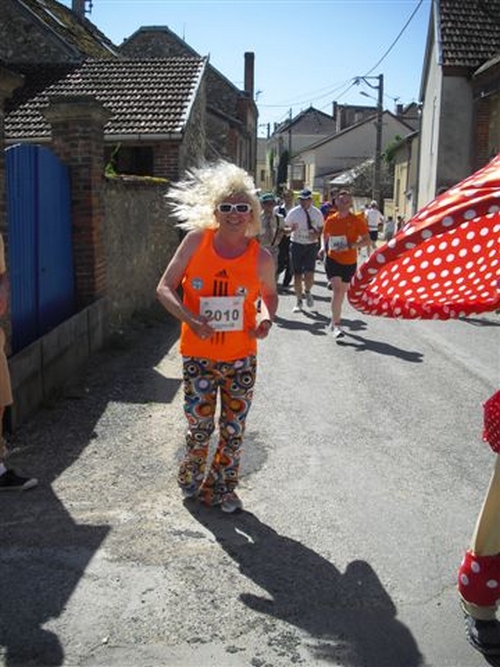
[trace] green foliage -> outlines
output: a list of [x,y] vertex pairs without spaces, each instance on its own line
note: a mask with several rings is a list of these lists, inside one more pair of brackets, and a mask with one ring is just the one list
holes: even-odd
[[280,157],[277,172],[277,186],[280,191],[287,182],[288,171],[289,159],[289,152],[286,150],[284,150]]
[[118,143],[113,150],[110,156],[109,162],[105,166],[104,174],[108,177],[114,177],[118,176],[118,172],[116,170],[116,157],[121,147],[121,143]]
[[403,139],[400,135],[396,135],[394,138],[386,147],[382,157],[385,162],[389,164],[393,163],[396,150],[400,146]]

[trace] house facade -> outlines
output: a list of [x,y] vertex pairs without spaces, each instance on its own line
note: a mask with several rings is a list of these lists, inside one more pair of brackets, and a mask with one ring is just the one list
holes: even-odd
[[414,132],[409,134],[395,147],[393,155],[394,173],[393,212],[396,217],[400,215],[406,220],[410,219],[417,211],[418,162],[419,142],[419,132]]
[[500,0],[489,0],[485,2],[457,2],[453,0],[433,0],[422,77],[421,90],[422,122],[421,120],[418,194],[418,209],[429,202],[440,189],[451,187],[485,164],[499,148],[498,129],[498,114],[500,79],[498,75],[498,57],[500,53]]
[[[317,190],[327,195],[330,189],[330,182],[335,176],[364,162],[374,156],[376,143],[376,115],[356,124],[306,147],[300,152],[293,156],[293,170],[296,175],[301,175],[302,186]],[[382,115],[382,149],[397,138],[404,137],[413,131],[412,127],[389,111],[384,111]]]
[[[137,121],[121,131],[113,131],[112,122],[106,128],[103,162],[118,172],[163,177],[174,179],[188,166],[201,160],[223,158],[236,163],[254,174],[256,163],[257,109],[253,100],[254,78],[254,53],[246,53],[244,57],[245,89],[241,91],[183,41],[166,28],[141,28],[118,48],[85,17],[87,3],[83,0],[73,0],[71,9],[54,0],[3,0],[0,4],[0,64],[24,76],[24,84],[7,103],[6,109],[8,117],[13,112],[26,114],[25,126],[6,118],[6,141],[47,141],[46,127],[41,120],[39,128],[33,128],[31,116],[44,95],[73,94],[80,75],[87,83],[97,75],[89,73],[88,60],[100,61],[94,69],[101,72],[98,97],[105,105],[118,93],[123,99],[113,99],[114,114],[120,109],[127,109]],[[160,84],[156,110],[148,108],[154,90],[144,99],[140,96],[135,99],[127,85],[120,86],[113,73],[119,68],[125,83],[135,81],[137,68],[144,70],[147,61],[157,60],[163,76],[166,71],[166,61],[172,60],[172,76],[164,76],[161,84],[152,67],[147,74],[156,83]],[[204,75],[199,79],[197,95],[174,75],[180,66],[179,59],[204,63]],[[178,116],[179,109],[185,116],[185,125],[172,129],[172,113]],[[90,92],[82,80],[82,95]],[[108,79],[114,90],[105,92]],[[159,112],[167,112],[166,118],[159,119]],[[173,88],[164,87],[169,80]],[[202,108],[197,102],[203,97]],[[192,84],[189,73],[186,81]]]
[[206,59],[193,57],[156,60],[104,60],[88,59],[64,77],[10,111],[5,117],[5,134],[7,143],[25,142],[47,144],[51,143],[51,128],[43,113],[52,98],[59,98],[91,95],[110,113],[104,127],[104,144],[102,148],[103,174],[105,161],[113,172],[152,176],[175,180],[188,168],[199,163],[205,152],[205,110],[206,106],[204,78],[206,69]]
[[[240,90],[208,62],[206,82],[206,141],[205,158],[210,159],[226,159],[239,165],[255,176],[256,171],[258,111],[254,101],[254,54],[249,52],[244,54],[244,90]],[[200,57],[197,53],[185,42],[165,26],[142,27],[125,40],[119,48],[122,55],[128,58],[137,58]]]

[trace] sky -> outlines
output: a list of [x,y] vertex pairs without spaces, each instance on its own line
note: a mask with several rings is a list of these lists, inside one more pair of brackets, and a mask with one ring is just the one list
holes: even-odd
[[[430,0],[94,0],[91,13],[86,16],[110,39],[118,46],[141,26],[166,26],[184,40],[202,56],[209,56],[210,63],[237,87],[243,89],[244,79],[244,52],[255,53],[255,98],[259,111],[259,136],[266,136],[268,129],[312,106],[331,115],[334,100],[341,104],[376,105],[378,76],[383,73],[384,109],[394,110],[396,103],[405,105],[418,100],[431,5]],[[358,77],[366,77],[356,85],[352,82]],[[63,0],[63,4],[71,8],[71,0]],[[362,95],[361,90],[372,98]]]

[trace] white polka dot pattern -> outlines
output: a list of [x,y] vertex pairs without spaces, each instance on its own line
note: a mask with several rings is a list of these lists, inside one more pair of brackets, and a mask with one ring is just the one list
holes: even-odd
[[361,312],[379,316],[409,319],[447,319],[482,313],[500,308],[500,154],[485,167],[434,200],[415,215],[393,239],[373,253],[367,261],[359,267],[349,287],[348,296],[350,303]]

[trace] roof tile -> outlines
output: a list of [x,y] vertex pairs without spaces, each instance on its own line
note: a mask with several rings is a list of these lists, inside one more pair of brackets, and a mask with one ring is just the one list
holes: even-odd
[[7,114],[5,120],[6,139],[17,139],[50,136],[50,127],[40,111],[48,105],[48,97],[54,95],[94,95],[112,114],[105,126],[105,134],[163,134],[183,131],[192,102],[197,91],[201,75],[206,64],[206,59],[199,57],[178,57],[165,59],[145,60],[88,60],[64,78],[48,87],[44,91]]
[[500,0],[439,0],[442,54],[442,66],[476,68],[500,52]]

